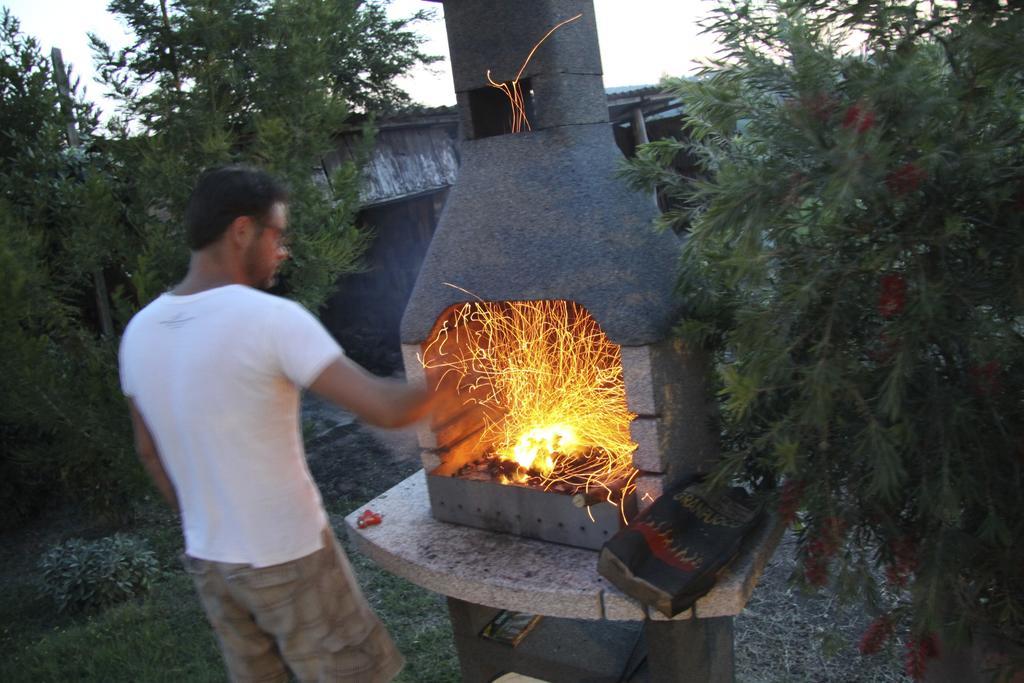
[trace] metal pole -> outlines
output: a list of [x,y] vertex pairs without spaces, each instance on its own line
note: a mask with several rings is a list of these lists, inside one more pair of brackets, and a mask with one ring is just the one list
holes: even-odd
[[[74,114],[69,77],[62,58],[62,54],[59,48],[54,47],[51,52],[54,80],[61,98],[61,104],[62,110],[67,120],[67,131],[69,146],[75,148],[81,148],[81,142],[77,129]],[[106,338],[113,338],[113,326],[108,293],[103,273],[101,268],[96,268],[93,272],[94,286],[102,334]]]

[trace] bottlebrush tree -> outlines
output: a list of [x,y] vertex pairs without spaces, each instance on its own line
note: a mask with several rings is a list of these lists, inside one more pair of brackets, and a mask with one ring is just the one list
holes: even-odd
[[[695,79],[669,80],[666,85],[684,103],[686,141],[657,141],[642,148],[625,173],[636,186],[662,188],[675,207],[661,217],[663,227],[687,231],[679,286],[689,308],[678,329],[683,338],[716,354],[725,446],[716,481],[742,479],[761,488],[799,532],[804,583],[865,597],[878,618],[861,645],[865,652],[877,651],[896,628],[908,634],[907,673],[918,678],[943,647],[992,630],[1014,642],[1024,638],[1024,222],[1024,6],[1017,2],[831,2],[776,0],[722,3],[709,20],[724,49]],[[684,150],[700,159],[702,177],[685,180],[671,171],[671,159]]]

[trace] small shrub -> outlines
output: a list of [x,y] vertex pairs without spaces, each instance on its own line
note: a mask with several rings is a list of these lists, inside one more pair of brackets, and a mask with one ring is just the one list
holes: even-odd
[[71,539],[49,549],[40,560],[43,593],[53,598],[62,612],[96,611],[148,591],[160,571],[156,556],[146,545],[144,541],[122,534],[115,535],[95,540]]

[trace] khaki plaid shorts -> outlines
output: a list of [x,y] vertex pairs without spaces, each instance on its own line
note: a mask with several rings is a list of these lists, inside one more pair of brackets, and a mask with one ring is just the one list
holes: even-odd
[[288,680],[288,669],[300,681],[370,683],[391,681],[405,663],[381,621],[373,614],[359,588],[349,562],[330,529],[324,529],[324,547],[310,555],[278,565],[256,568],[246,564],[223,563],[182,556],[187,573],[191,574],[206,613],[218,639],[231,681],[250,683]]

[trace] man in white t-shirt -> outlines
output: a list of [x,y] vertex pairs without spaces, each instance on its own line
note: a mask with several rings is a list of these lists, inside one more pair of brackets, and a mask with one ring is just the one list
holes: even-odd
[[316,318],[299,304],[258,290],[273,283],[279,265],[287,256],[287,192],[271,175],[237,165],[204,172],[191,196],[184,222],[192,259],[184,281],[146,306],[128,324],[120,345],[121,388],[129,399],[138,455],[163,496],[182,513],[186,563],[219,642],[232,681],[286,681],[288,668],[300,681],[388,681],[400,670],[404,660],[363,597],[330,527],[318,492],[307,467],[298,417],[300,390],[306,387],[375,425],[395,428],[424,416],[431,400],[425,391],[400,382],[375,377],[350,360]]

